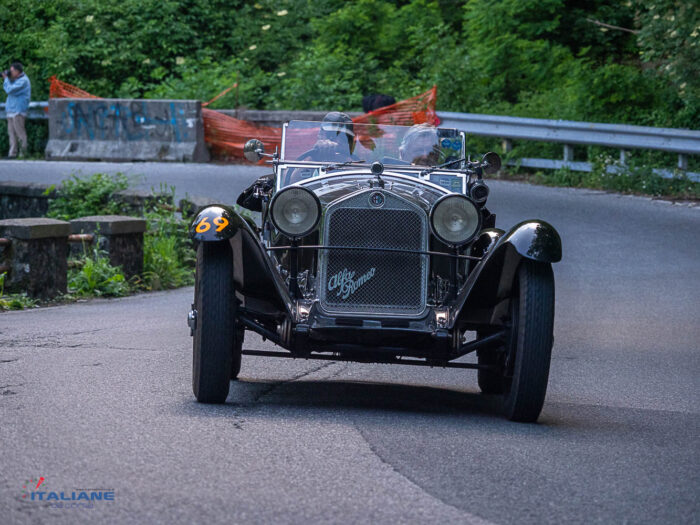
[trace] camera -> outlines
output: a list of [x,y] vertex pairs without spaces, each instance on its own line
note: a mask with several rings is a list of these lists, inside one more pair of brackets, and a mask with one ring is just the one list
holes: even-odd
[[2,71],[2,74],[6,76],[10,76],[10,70],[8,69]]

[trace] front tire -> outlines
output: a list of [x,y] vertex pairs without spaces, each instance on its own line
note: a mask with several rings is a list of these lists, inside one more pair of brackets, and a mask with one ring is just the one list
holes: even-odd
[[224,403],[228,395],[233,363],[232,355],[235,351],[235,321],[236,307],[233,284],[233,273],[231,249],[227,241],[199,243],[197,254],[195,293],[195,307],[197,315],[193,341],[193,391],[197,401],[204,403]]
[[[533,422],[537,420],[543,406],[547,387],[553,339],[554,301],[554,280],[551,265],[526,259],[519,266],[518,277],[512,300],[511,331],[505,381],[507,385],[504,402],[505,415],[512,421]],[[508,377],[510,373],[508,368],[512,368],[512,378]]]

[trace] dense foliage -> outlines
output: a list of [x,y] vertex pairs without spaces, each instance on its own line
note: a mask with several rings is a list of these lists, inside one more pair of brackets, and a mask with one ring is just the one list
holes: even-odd
[[694,0],[357,0],[257,0],[125,0],[114,3],[91,0],[18,0],[0,5],[0,55],[6,60],[22,59],[34,84],[34,99],[47,98],[46,79],[52,74],[101,96],[169,97],[207,99],[238,79],[240,87],[216,102],[219,107],[247,106],[263,109],[359,109],[362,95],[380,91],[403,99],[438,84],[438,109],[677,127],[696,128],[699,121],[700,7]]
[[194,276],[195,253],[187,235],[188,220],[183,218],[173,207],[174,187],[162,187],[152,192],[154,197],[146,203],[146,210],[135,210],[115,197],[115,192],[129,188],[129,179],[123,174],[110,175],[102,173],[96,173],[87,177],[74,174],[57,188],[57,197],[50,202],[48,216],[65,220],[94,215],[131,214],[143,215],[147,222],[147,230],[144,236],[144,273],[131,282],[126,282],[120,269],[111,267],[105,254],[88,246],[84,247],[82,256],[74,261],[69,277],[69,292],[76,296],[92,295],[117,296],[124,295],[135,289],[158,290],[178,287],[192,284]]
[[48,217],[64,220],[70,220],[76,218],[97,215],[106,215],[123,214],[127,207],[121,202],[114,199],[114,193],[127,188],[129,184],[127,177],[121,173],[114,175],[96,173],[88,177],[81,177],[75,174],[61,183],[57,197],[50,202]]

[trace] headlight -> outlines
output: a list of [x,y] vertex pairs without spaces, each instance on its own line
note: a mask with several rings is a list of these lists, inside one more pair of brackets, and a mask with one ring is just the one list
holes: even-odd
[[489,187],[482,181],[478,180],[472,184],[469,192],[472,200],[476,203],[480,205],[484,204],[488,198],[489,194]]
[[433,232],[441,241],[451,245],[464,245],[473,239],[479,231],[481,223],[481,215],[475,204],[466,196],[455,194],[445,196],[438,200],[433,207],[430,214],[430,221]]
[[315,228],[320,218],[321,210],[320,202],[314,193],[304,188],[298,187],[290,187],[278,192],[271,201],[271,218],[274,225],[280,232],[289,237],[296,238],[305,236]]

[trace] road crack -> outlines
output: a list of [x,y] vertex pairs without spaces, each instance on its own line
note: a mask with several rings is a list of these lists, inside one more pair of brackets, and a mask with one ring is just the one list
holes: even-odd
[[250,404],[246,404],[249,406],[253,403],[257,403],[262,398],[268,395],[277,389],[287,384],[297,381],[314,373],[338,363],[334,361],[329,361],[311,369],[305,371],[290,378],[270,384],[267,388],[264,389],[253,398],[253,402]]
[[374,456],[383,464],[389,468],[399,476],[428,496],[438,501],[442,504],[454,509],[464,516],[465,520],[464,523],[471,525],[493,525],[495,524],[476,515],[470,513],[456,506],[437,495],[433,494],[425,489],[415,480],[408,475],[402,472],[382,455],[372,444],[359,426],[353,421],[353,426]]

